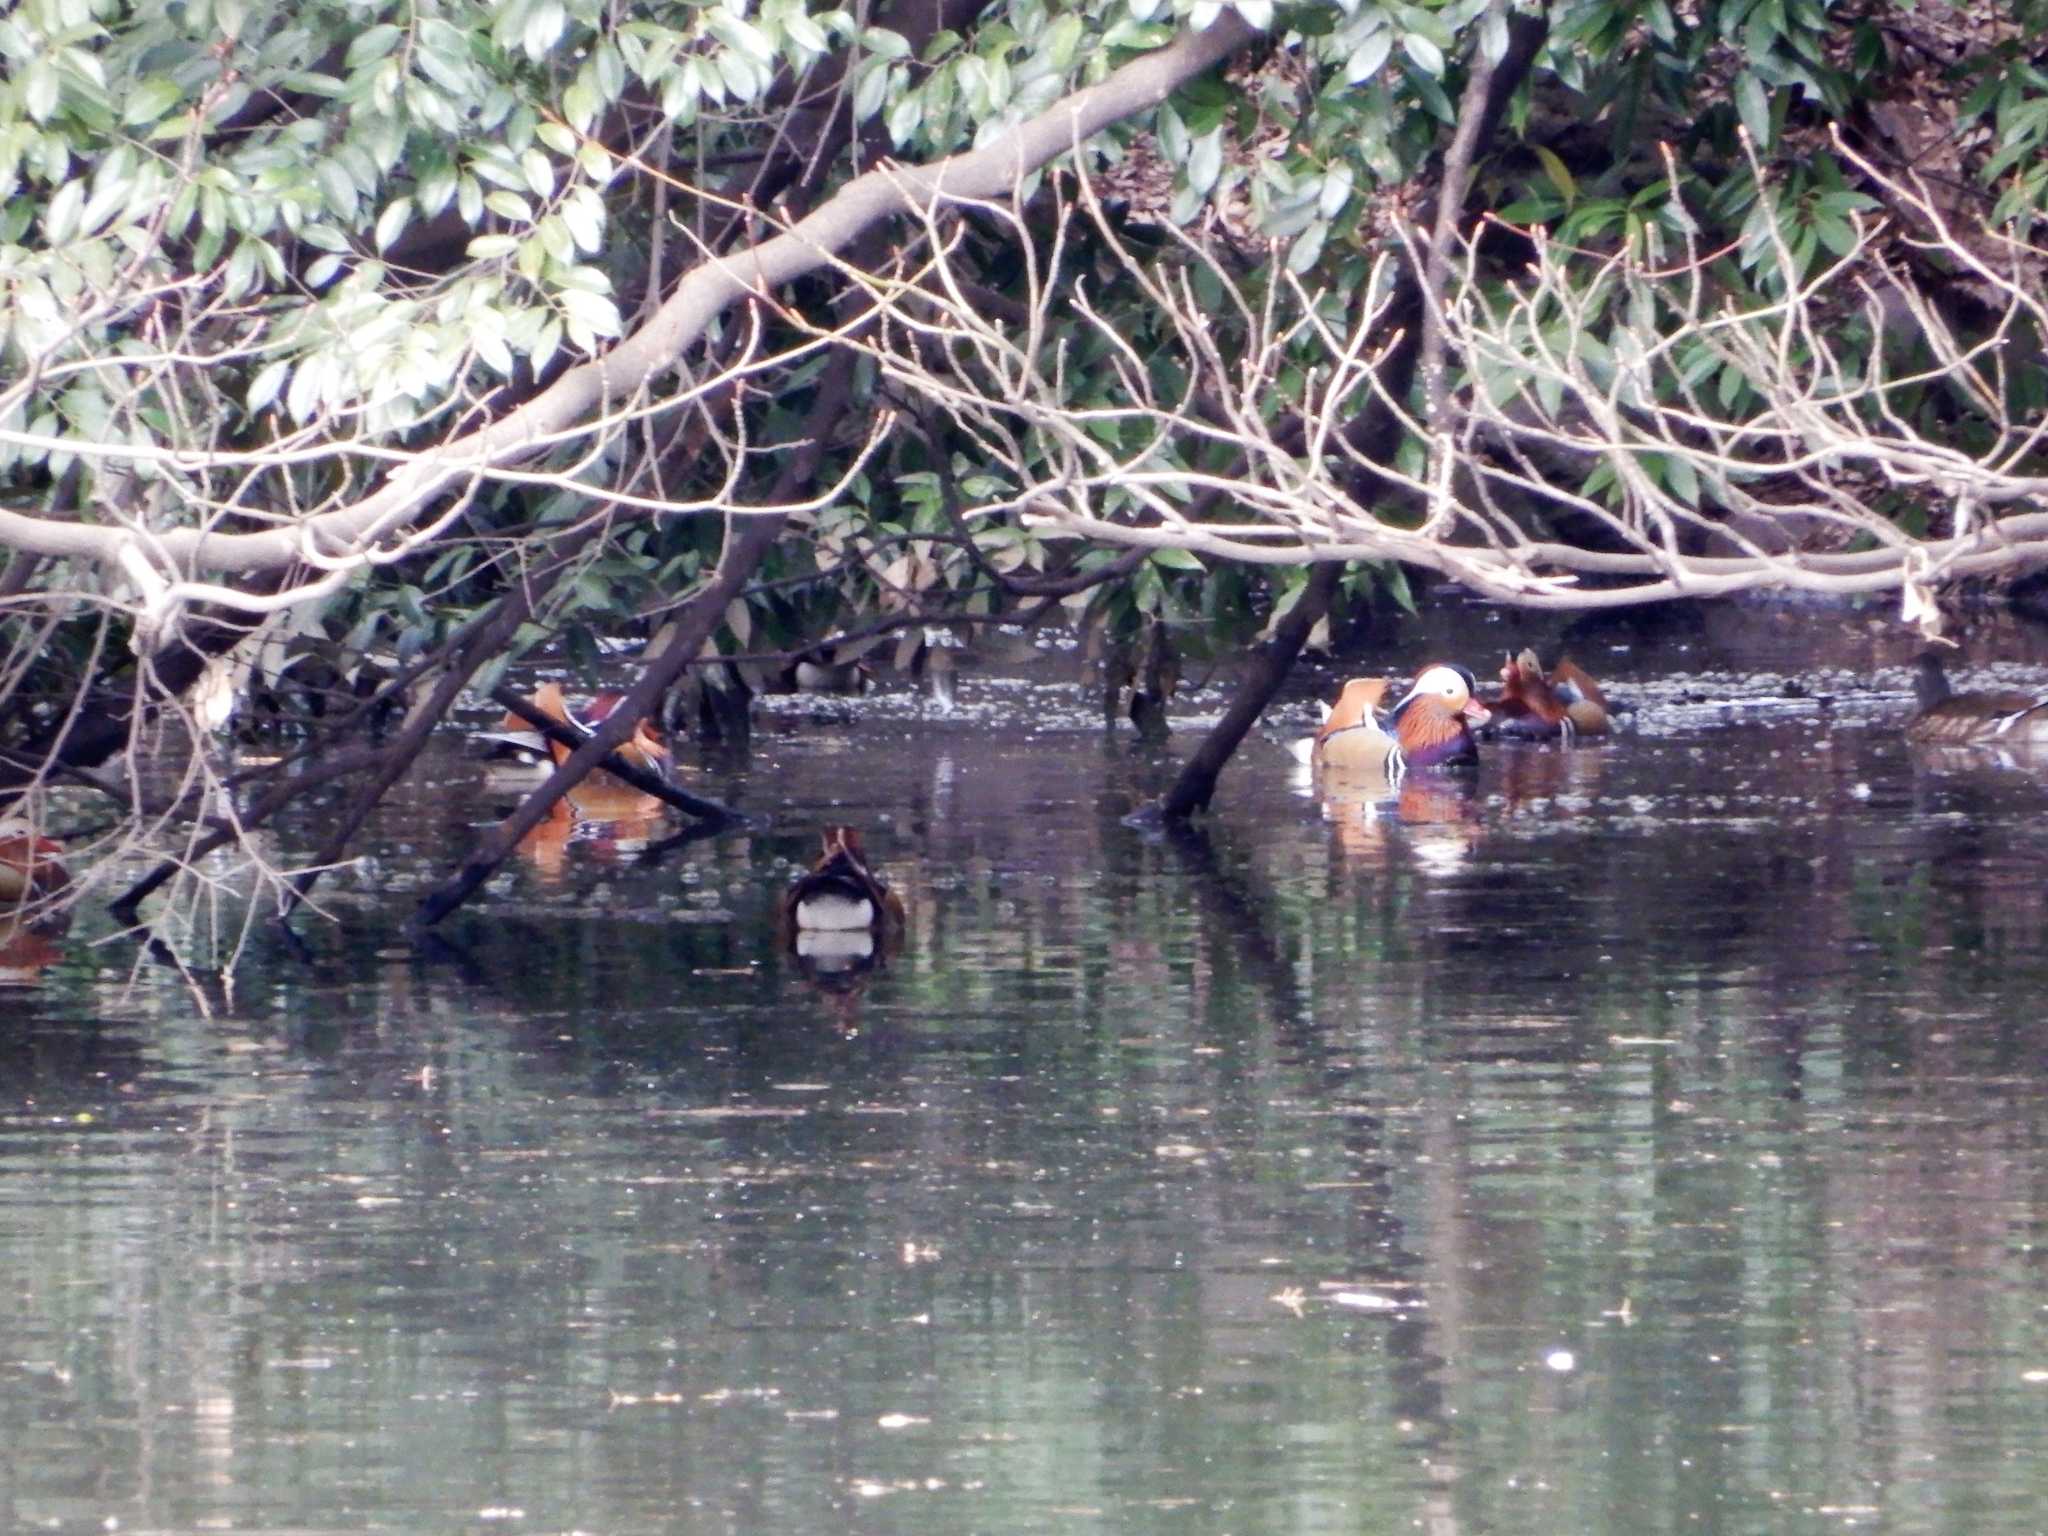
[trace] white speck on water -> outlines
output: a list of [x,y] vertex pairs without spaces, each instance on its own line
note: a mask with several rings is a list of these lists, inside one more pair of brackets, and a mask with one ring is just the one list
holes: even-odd
[[1332,1294],[1329,1298],[1334,1305],[1370,1310],[1397,1310],[1402,1304],[1394,1299],[1377,1293],[1354,1291],[1340,1291]]
[[1546,1355],[1544,1362],[1551,1370],[1562,1373],[1573,1371],[1576,1366],[1576,1358],[1572,1351],[1564,1349],[1556,1349]]

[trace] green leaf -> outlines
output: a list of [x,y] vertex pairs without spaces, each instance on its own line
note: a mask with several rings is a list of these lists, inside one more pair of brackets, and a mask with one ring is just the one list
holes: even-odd
[[1568,209],[1576,200],[1577,192],[1575,180],[1561,158],[1553,151],[1541,145],[1531,146],[1547,177],[1562,196]]
[[533,216],[531,206],[527,199],[514,192],[500,189],[492,191],[483,198],[484,206],[501,217],[521,223],[531,223]]
[[1042,46],[1042,50],[1050,67],[1063,74],[1073,63],[1084,34],[1083,22],[1077,14],[1067,13],[1055,19],[1047,29]]
[[1289,250],[1286,262],[1288,270],[1298,275],[1310,269],[1321,255],[1330,227],[1327,221],[1319,219],[1307,227],[1294,241]]
[[579,324],[596,335],[609,337],[619,335],[621,327],[615,305],[607,298],[575,289],[564,289],[557,297],[572,324]]
[[403,34],[397,24],[381,23],[372,26],[360,33],[351,41],[345,57],[346,67],[352,70],[381,59],[391,53]]
[[1769,102],[1762,83],[1754,72],[1746,70],[1737,78],[1734,95],[1740,118],[1754,145],[1761,151],[1771,147],[1773,137]]
[[51,246],[61,246],[70,242],[77,234],[80,214],[84,201],[85,185],[82,180],[72,180],[64,183],[51,199],[44,215],[45,238]]
[[411,219],[413,212],[413,200],[409,195],[394,200],[379,217],[374,230],[374,245],[379,252],[386,250],[404,231]]
[[1402,39],[1403,49],[1414,63],[1432,77],[1440,79],[1444,73],[1446,61],[1443,52],[1436,43],[1419,32],[1409,32]]
[[890,110],[887,119],[887,128],[893,142],[900,147],[907,145],[922,123],[923,107],[921,93],[911,92],[900,98]]
[[60,83],[56,69],[47,56],[39,55],[30,61],[22,79],[23,102],[32,120],[40,124],[46,122],[56,111],[60,98]]
[[290,372],[291,364],[290,359],[279,359],[261,368],[250,384],[245,400],[245,408],[251,416],[259,413],[275,401]]
[[1361,84],[1377,74],[1390,56],[1393,44],[1392,30],[1383,28],[1368,35],[1353,52],[1345,64],[1344,79],[1349,84]]
[[[560,205],[559,215],[578,248],[585,253],[597,253],[602,243],[604,215],[603,201],[594,195],[579,196],[573,194]],[[579,187],[577,193],[588,193],[588,189]]]
[[[726,11],[712,10],[706,16],[706,26],[718,40],[764,67],[773,67],[776,62],[775,50],[764,34],[748,22]],[[908,44],[899,38],[903,54],[909,51]]]
[[1223,157],[1223,130],[1219,128],[1193,141],[1190,147],[1186,172],[1186,184],[1190,192],[1199,197],[1206,197],[1215,185],[1221,170]]
[[142,80],[130,94],[122,115],[123,123],[130,126],[156,122],[182,99],[181,89],[172,81],[161,76],[152,76]]
[[1700,496],[1700,486],[1696,470],[1690,459],[1683,455],[1671,455],[1666,458],[1663,465],[1665,485],[1689,507],[1698,508]]
[[1324,175],[1317,205],[1318,214],[1325,220],[1335,217],[1349,199],[1354,183],[1354,174],[1349,166],[1340,162],[1332,166]]
[[853,111],[856,121],[866,121],[878,112],[886,99],[889,85],[887,61],[880,59],[871,59],[864,62],[856,72],[853,96]]
[[911,51],[910,43],[900,34],[885,28],[877,27],[868,27],[861,33],[860,40],[862,46],[867,52],[884,60],[894,61],[907,57]]
[[536,196],[544,199],[552,195],[555,186],[553,166],[546,153],[538,149],[528,149],[520,158],[520,165],[528,186]]

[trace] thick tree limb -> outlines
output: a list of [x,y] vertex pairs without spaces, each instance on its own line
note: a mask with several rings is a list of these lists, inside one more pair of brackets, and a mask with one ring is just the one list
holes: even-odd
[[[499,421],[395,465],[378,491],[348,506],[318,513],[290,526],[247,533],[184,528],[145,533],[117,526],[55,522],[0,507],[0,544],[18,551],[116,565],[138,553],[172,580],[283,571],[310,555],[324,561],[346,559],[376,539],[396,536],[437,502],[485,475],[518,464],[602,408],[632,399],[699,341],[719,315],[745,297],[766,292],[826,265],[865,231],[899,214],[918,211],[950,199],[1003,196],[1025,176],[1124,118],[1161,102],[1178,86],[1213,67],[1258,35],[1234,13],[1226,10],[1203,32],[1188,32],[977,149],[927,166],[887,166],[865,173],[785,232],[729,257],[712,257],[685,276],[645,324],[601,356],[573,368]],[[274,463],[266,454],[186,454],[161,450],[148,454],[169,470]],[[143,450],[106,446],[107,456],[133,457]],[[64,451],[90,451],[65,441]]]
[[[1223,717],[1213,726],[1159,806],[1158,813],[1169,820],[1181,820],[1208,806],[1223,768],[1282,685],[1297,656],[1340,586],[1344,565],[1332,558],[1318,562],[1300,597],[1256,653]],[[1418,322],[1430,305],[1426,262],[1424,276],[1405,268],[1381,324],[1396,338],[1377,368],[1377,387],[1367,405],[1346,427],[1344,436],[1360,462],[1360,480],[1371,481],[1371,466],[1391,463],[1403,425],[1392,403],[1407,396],[1422,350],[1423,328]],[[1463,98],[1439,196],[1446,204],[1463,203],[1473,156],[1490,141],[1512,95],[1528,71],[1548,30],[1547,10],[1537,16],[1516,15],[1510,23],[1510,44],[1497,66],[1480,61]],[[1430,261],[1441,262],[1434,241],[1450,244],[1456,229],[1455,211],[1437,219]],[[1362,499],[1371,492],[1368,483],[1357,486]]]
[[[467,900],[514,850],[520,839],[547,815],[557,799],[621,747],[681,673],[698,658],[706,642],[723,622],[727,605],[743,589],[782,533],[785,518],[758,517],[729,519],[725,546],[714,572],[680,608],[667,629],[667,641],[604,722],[510,816],[483,834],[464,865],[421,903],[409,925],[416,931],[431,927]],[[841,348],[830,358],[805,423],[801,442],[778,476],[777,495],[814,474],[835,425],[850,409],[856,356],[851,349]]]

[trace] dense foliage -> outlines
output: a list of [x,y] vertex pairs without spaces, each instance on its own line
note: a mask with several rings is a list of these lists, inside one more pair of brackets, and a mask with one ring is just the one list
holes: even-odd
[[[1148,274],[1177,269],[1228,359],[1245,316],[1296,278],[1312,312],[1350,315],[1410,217],[1431,211],[1470,77],[1503,59],[1518,26],[1540,40],[1497,133],[1476,148],[1466,228],[1496,232],[1459,257],[1474,295],[1511,281],[1541,233],[1574,301],[1527,333],[1616,372],[1622,333],[1683,336],[1699,307],[1662,306],[1649,279],[1683,264],[1722,307],[1769,306],[1851,257],[1928,294],[1969,345],[2002,328],[2006,359],[1990,382],[1931,374],[1903,404],[1959,443],[1995,444],[2043,403],[2034,313],[1957,263],[1989,220],[2025,231],[2048,200],[2048,84],[2035,50],[2048,10],[2037,0],[1949,9],[1884,0],[1359,0],[1291,5],[1210,0],[891,0],[852,9],[785,0],[18,1],[0,15],[0,531],[11,616],[0,735],[22,753],[52,750],[49,701],[82,698],[179,642],[347,686],[371,651],[425,679],[443,664],[484,685],[533,645],[660,631],[715,567],[734,512],[786,509],[710,638],[724,652],[787,658],[827,637],[992,615],[1067,613],[1130,637],[1151,619],[1202,616],[1248,633],[1285,608],[1303,572],[1207,562],[1168,541],[1120,553],[1029,516],[1050,451],[1023,440],[996,454],[943,403],[949,380],[988,383],[906,328],[890,344],[932,373],[926,390],[879,363],[869,326],[888,293],[926,284],[1005,324],[1087,433],[1178,472],[1228,477],[1244,445],[1130,416],[1108,337],[1151,359],[1152,383],[1198,425],[1206,404]],[[875,223],[774,291],[714,307],[686,334],[663,306],[686,274],[753,249],[881,166],[930,163],[986,145],[1186,34],[1237,27],[1223,68],[1192,73],[1161,103],[1135,91],[1079,153],[1022,177],[1009,204]],[[320,529],[437,453],[464,468],[460,486],[236,563],[174,533]],[[460,457],[581,362],[631,344],[646,348],[576,426]],[[1738,417],[1761,389],[1755,372],[1702,345],[1680,355],[1681,388]],[[1881,309],[1849,303],[1836,314],[1828,368],[1871,369],[1886,351]],[[1639,455],[1646,483],[1711,522],[1714,492],[1684,453]],[[1282,358],[1266,408],[1277,420],[1311,397],[1314,364]],[[1399,567],[1366,562],[1346,577],[1354,599],[1407,602]],[[1613,466],[1577,464],[1568,491],[1625,507]],[[1876,504],[1917,533],[1944,514],[1901,486]],[[485,654],[455,649],[516,590],[523,604]],[[1108,482],[1093,507],[1108,522],[1150,519],[1145,499]],[[1389,468],[1424,475],[1430,436],[1410,417]],[[1492,366],[1486,390],[1556,395],[1538,373]],[[1080,169],[1103,199],[1101,218],[1065,222]],[[1985,259],[2031,296],[2036,274],[2004,248]],[[1389,493],[1377,513],[1404,528],[1422,521],[1412,497]],[[179,616],[205,610],[231,622],[204,632]],[[1904,210],[1887,186],[1935,190]]]

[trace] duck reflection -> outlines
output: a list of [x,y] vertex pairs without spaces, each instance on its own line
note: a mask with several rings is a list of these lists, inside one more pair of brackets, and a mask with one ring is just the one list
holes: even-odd
[[2027,744],[1960,746],[1932,745],[1911,742],[1907,750],[1916,768],[1936,777],[2005,774],[2048,779],[2048,746]]
[[0,987],[34,985],[40,980],[42,971],[62,957],[64,951],[52,935],[61,933],[66,925],[61,918],[35,923],[26,922],[16,914],[0,920]]
[[1501,796],[1507,814],[1559,818],[1574,814],[1597,795],[1606,760],[1604,751],[1561,752],[1528,745],[1509,745],[1489,758],[1495,769],[1492,789]]
[[559,881],[568,867],[570,847],[579,846],[604,861],[621,861],[638,854],[671,831],[660,800],[636,794],[637,804],[622,806],[618,815],[587,814],[580,799],[572,806],[569,796],[555,803],[548,815],[521,838],[516,848],[547,884]]
[[[1440,874],[1455,869],[1467,862],[1480,837],[1476,782],[1467,775],[1407,775],[1395,782],[1382,773],[1324,768],[1313,779],[1324,817],[1335,829],[1338,845],[1346,860],[1376,867],[1389,864],[1396,841],[1401,849],[1399,856]],[[1405,829],[1397,839],[1391,830],[1397,826]]]

